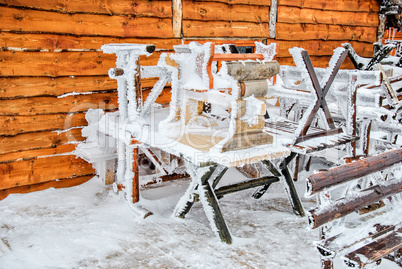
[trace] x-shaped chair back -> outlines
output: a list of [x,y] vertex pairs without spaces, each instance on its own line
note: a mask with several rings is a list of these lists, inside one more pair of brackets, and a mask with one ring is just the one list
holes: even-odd
[[[331,87],[337,73],[347,55],[347,51],[343,48],[337,48],[329,63],[328,71],[326,75],[320,83],[316,74],[308,53],[306,50],[298,48],[294,48],[290,50],[295,60],[296,64],[304,74],[304,78],[306,80],[306,85],[311,88],[311,92],[315,95],[315,102],[310,105],[304,114],[297,129],[295,130],[296,138],[293,144],[296,144],[307,139],[320,136],[330,135],[342,132],[342,129],[335,126],[326,101],[325,98]],[[324,113],[329,129],[328,131],[320,132],[307,135],[307,132],[320,108]]]

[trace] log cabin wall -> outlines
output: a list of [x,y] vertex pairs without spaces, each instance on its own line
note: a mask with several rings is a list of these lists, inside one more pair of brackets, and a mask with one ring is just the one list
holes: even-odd
[[[278,7],[275,39],[270,38],[269,27],[271,0],[153,0],[90,1],[86,0],[0,0],[0,200],[11,193],[22,193],[53,187],[67,187],[82,183],[94,176],[95,172],[91,165],[71,154],[78,142],[82,141],[81,128],[86,125],[85,112],[90,108],[101,108],[107,111],[115,111],[117,107],[116,81],[107,77],[108,69],[115,66],[115,55],[102,54],[101,45],[109,43],[139,43],[156,45],[157,50],[152,56],[141,58],[141,65],[155,65],[163,51],[172,51],[173,45],[185,43],[195,40],[201,42],[212,41],[216,43],[229,42],[244,46],[252,45],[254,41],[273,42],[279,43],[278,61],[282,64],[293,64],[288,48],[298,46],[307,49],[315,66],[326,66],[334,48],[345,42],[351,42],[361,56],[372,57],[372,43],[376,41],[378,21],[379,2],[371,0],[336,0],[332,1],[304,0],[279,0]],[[158,98],[158,103],[169,103],[170,95],[168,87]],[[148,79],[141,82],[146,96],[156,79]],[[346,62],[343,67],[353,68],[351,63]]]

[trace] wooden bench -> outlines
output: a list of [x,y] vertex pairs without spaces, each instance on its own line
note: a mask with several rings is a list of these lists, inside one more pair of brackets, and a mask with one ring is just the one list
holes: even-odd
[[321,255],[322,263],[322,268],[333,268],[333,259],[337,256],[341,258],[348,267],[363,268],[367,265],[381,262],[381,258],[389,258],[401,266],[402,262],[401,256],[402,240],[401,234],[402,230],[402,204],[401,200],[402,182],[402,149],[397,149],[340,166],[311,175],[307,179],[307,187],[306,196],[316,196],[318,206],[308,212],[309,227],[313,229],[320,227],[320,241],[316,244]]

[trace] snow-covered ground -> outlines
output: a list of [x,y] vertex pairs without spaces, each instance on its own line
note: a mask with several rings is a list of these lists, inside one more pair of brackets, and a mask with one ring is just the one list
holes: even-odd
[[[120,194],[115,194],[111,188],[103,186],[100,179],[96,177],[86,183],[75,187],[64,189],[49,189],[28,194],[13,194],[0,202],[0,268],[176,268],[320,268],[319,255],[314,246],[314,242],[318,237],[318,231],[307,229],[307,219],[298,217],[293,214],[285,193],[280,183],[273,184],[267,193],[258,201],[250,197],[254,190],[249,190],[225,196],[220,202],[222,211],[229,227],[235,238],[232,246],[221,243],[211,230],[208,221],[200,204],[196,203],[184,221],[171,216],[176,203],[189,184],[188,180],[180,180],[152,186],[142,191],[145,206],[155,214],[145,219],[138,218]],[[230,169],[225,178],[242,177],[236,170]],[[304,194],[304,182],[299,180],[296,184],[300,194]],[[386,260],[379,268],[399,268]],[[315,205],[313,201],[302,199],[306,210]]]

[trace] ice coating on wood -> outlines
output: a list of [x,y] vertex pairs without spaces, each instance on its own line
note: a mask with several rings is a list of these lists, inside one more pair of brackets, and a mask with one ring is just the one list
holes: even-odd
[[263,108],[265,108],[265,104],[264,102],[259,100],[252,95],[242,100],[246,100],[246,114],[240,118],[243,121],[249,124],[249,127],[258,123],[258,117],[260,114]]
[[256,48],[255,49],[255,53],[260,54],[261,54],[264,56],[264,60],[269,61],[275,60],[274,59],[277,52],[277,46],[279,46],[275,43],[271,43],[268,45],[263,44],[263,43],[255,41]]

